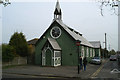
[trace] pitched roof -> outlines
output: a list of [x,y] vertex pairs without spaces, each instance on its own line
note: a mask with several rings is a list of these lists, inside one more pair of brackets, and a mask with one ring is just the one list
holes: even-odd
[[27,41],[28,45],[35,45],[38,40],[38,38],[34,38],[34,39]]
[[76,40],[80,40],[82,45],[88,46],[89,47],[94,47],[82,36],[83,35],[73,29],[69,27],[62,22],[62,20],[54,19],[53,22],[55,21],[59,23],[71,36]]
[[95,48],[100,48],[101,46],[101,45],[100,41],[89,41],[93,46]]
[[52,38],[48,38],[49,43],[50,43],[53,48],[53,49],[57,50],[61,50],[60,46],[59,45],[56,40]]

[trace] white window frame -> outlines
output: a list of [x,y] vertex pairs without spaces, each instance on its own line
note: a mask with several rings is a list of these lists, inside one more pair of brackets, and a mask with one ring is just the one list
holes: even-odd
[[92,48],[90,48],[90,57],[94,57],[92,55]]
[[101,56],[100,52],[100,48],[99,51],[99,58]]
[[95,57],[95,49],[93,47],[93,57]]
[[81,56],[83,59],[85,55],[84,52],[84,46],[82,46],[81,52]]
[[[59,38],[60,37],[62,32],[60,28],[57,26],[56,26],[52,28],[50,32],[51,37],[55,39]],[[55,37],[53,36],[52,31],[54,28],[58,28],[60,31],[60,32],[59,36]]]
[[[54,66],[60,66],[61,64],[61,51],[54,51]],[[55,57],[55,53],[58,52],[60,52],[60,57]],[[57,62],[60,58],[60,64],[55,64],[55,60],[57,59]]]
[[87,46],[87,52],[86,57],[89,57],[88,48]]

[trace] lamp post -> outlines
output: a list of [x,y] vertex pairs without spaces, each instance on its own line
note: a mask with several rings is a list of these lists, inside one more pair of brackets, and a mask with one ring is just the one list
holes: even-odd
[[76,40],[76,46],[78,46],[78,75],[79,73],[79,56],[80,58],[79,53],[80,53],[79,48],[81,41],[80,40]]

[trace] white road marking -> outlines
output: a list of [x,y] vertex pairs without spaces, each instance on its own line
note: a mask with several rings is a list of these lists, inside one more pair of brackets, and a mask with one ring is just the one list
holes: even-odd
[[120,73],[120,71],[117,69],[112,69],[114,70],[110,71],[111,74]]

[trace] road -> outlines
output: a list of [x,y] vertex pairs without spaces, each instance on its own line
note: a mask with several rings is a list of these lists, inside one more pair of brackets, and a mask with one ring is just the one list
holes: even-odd
[[43,80],[67,80],[68,78],[57,77],[53,77],[41,76],[35,76],[31,75],[33,76],[29,75],[25,75],[15,74],[6,74],[2,76],[5,77],[1,80],[10,80],[8,79],[13,80],[36,80],[36,79],[40,80],[38,79]]
[[[80,80],[82,79],[80,78],[84,79],[85,77],[90,78],[87,80],[92,79],[105,78],[105,80],[109,79],[108,80],[111,78],[113,80],[120,80],[120,72],[119,74],[117,73],[112,73],[110,72],[114,69],[118,69],[119,67],[117,63],[117,61],[112,61],[106,60],[105,63],[103,63],[100,65],[89,64],[87,67],[87,71],[84,71],[80,72],[79,76],[76,71],[77,71],[76,67],[59,67],[53,68],[47,67],[31,66],[24,66],[13,68],[3,70],[3,72],[5,72],[2,77],[5,78],[25,78],[25,80],[28,78],[32,78],[30,79],[37,78],[47,80],[65,80],[69,79],[68,80],[72,78],[60,77],[52,76],[53,73],[54,74],[63,75],[63,73],[65,77],[65,75],[70,76],[78,76]],[[36,74],[40,74],[40,73],[44,74],[47,73],[49,74],[48,76],[44,75],[45,76],[40,75],[36,75]],[[22,74],[20,73],[24,73],[22,72],[26,73],[27,71],[28,75],[26,74]],[[74,80],[78,80],[78,78],[73,78],[75,79],[71,79]],[[2,80],[6,80],[8,79],[4,79]],[[20,74],[16,73],[19,72]],[[50,74],[51,73],[52,73],[51,76]],[[7,70],[7,74],[6,72]],[[48,73],[49,71],[50,73]]]
[[[120,73],[115,73],[115,71],[112,70],[118,69],[120,67],[118,66],[118,62],[117,61],[110,61],[108,60],[104,65],[101,66],[97,71],[100,71],[95,76],[93,76],[94,78],[114,78],[114,79],[118,79],[119,78],[120,79],[120,76],[119,77]],[[113,71],[113,72],[112,71]]]

